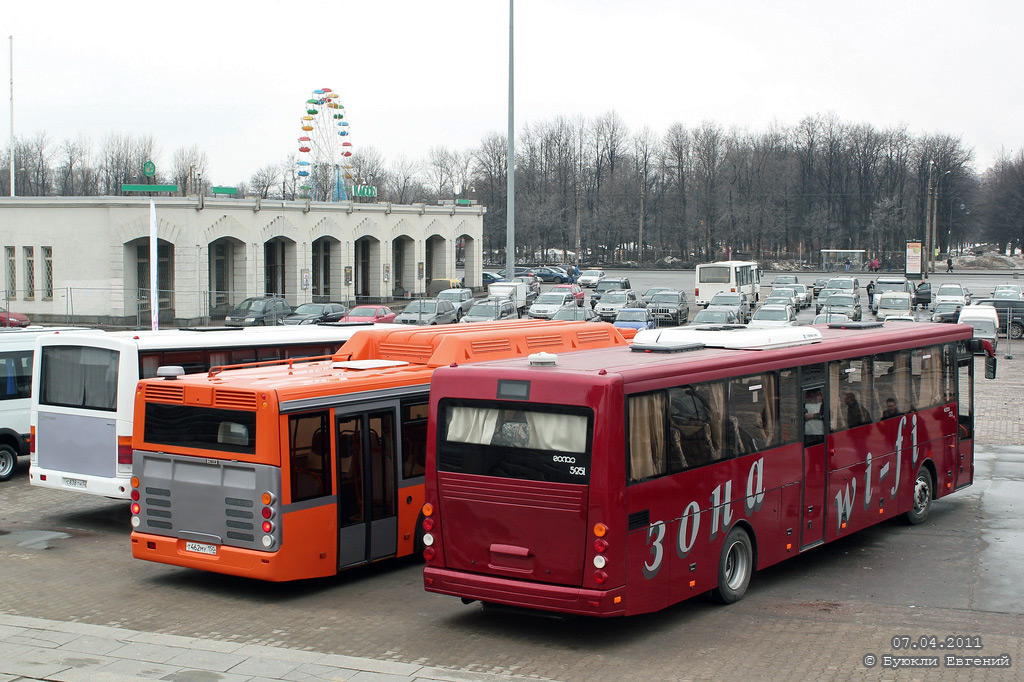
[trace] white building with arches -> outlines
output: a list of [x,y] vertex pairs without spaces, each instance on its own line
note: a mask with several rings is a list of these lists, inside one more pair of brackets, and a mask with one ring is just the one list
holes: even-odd
[[[242,299],[252,296],[281,295],[293,306],[308,302],[378,302],[423,295],[432,279],[455,277],[457,261],[463,261],[466,286],[481,285],[483,207],[408,205],[182,197],[157,197],[158,247],[158,285],[162,323],[204,323],[222,316]],[[0,243],[3,247],[4,296],[7,309],[25,313],[34,321],[75,321],[132,326],[149,319],[149,198],[138,197],[0,197]]]

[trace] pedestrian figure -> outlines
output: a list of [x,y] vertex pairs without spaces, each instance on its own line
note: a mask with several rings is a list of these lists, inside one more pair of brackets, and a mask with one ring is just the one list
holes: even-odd
[[953,272],[953,262],[951,258],[952,257],[948,257],[946,262],[947,266],[947,268],[946,272],[949,273]]
[[871,307],[875,290],[875,286],[872,279],[867,285],[865,290],[867,294],[869,303],[869,307]]
[[845,271],[849,273],[852,264],[851,259],[847,258],[844,263]]

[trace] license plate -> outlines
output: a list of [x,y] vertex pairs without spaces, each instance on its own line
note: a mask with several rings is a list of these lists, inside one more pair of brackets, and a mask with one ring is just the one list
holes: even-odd
[[62,477],[64,485],[69,487],[80,488],[84,489],[88,486],[86,480],[74,478]]
[[185,548],[187,551],[209,555],[217,555],[217,546],[215,545],[193,542],[185,542]]

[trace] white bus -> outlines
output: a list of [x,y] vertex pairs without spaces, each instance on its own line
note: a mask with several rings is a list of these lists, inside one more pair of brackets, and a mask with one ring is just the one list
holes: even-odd
[[[136,385],[140,378],[156,377],[158,367],[168,365],[182,366],[186,373],[204,372],[213,366],[292,358],[331,355],[355,333],[371,324],[342,325],[306,325],[240,328],[203,331],[177,329],[154,331],[114,332],[99,335],[65,334],[40,337],[32,377],[30,460],[30,484],[41,487],[77,491],[110,498],[129,499],[132,462],[131,440]],[[196,395],[192,398],[200,405],[211,396]]]
[[759,299],[760,285],[760,269],[757,262],[739,261],[730,260],[710,263],[698,264],[696,268],[696,281],[694,295],[696,304],[706,308],[715,294],[723,292],[744,294],[752,308]]
[[25,328],[0,328],[0,482],[8,480],[14,474],[18,456],[28,456],[29,450],[31,381],[34,351],[37,337],[44,334],[51,334],[69,331],[86,332],[91,330],[83,327],[45,327],[36,326]]

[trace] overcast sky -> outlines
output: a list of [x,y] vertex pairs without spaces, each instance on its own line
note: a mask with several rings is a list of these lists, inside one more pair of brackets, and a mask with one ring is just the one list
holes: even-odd
[[[174,148],[196,144],[208,153],[213,183],[230,184],[247,179],[260,166],[281,161],[296,149],[303,104],[314,88],[332,87],[346,107],[355,149],[371,144],[391,160],[400,154],[418,160],[434,145],[467,150],[489,133],[507,130],[508,0],[238,1],[117,2],[5,1],[0,18],[2,36],[14,35],[15,129],[19,137],[45,131],[54,142],[83,135],[97,144],[109,133],[153,135],[162,153],[161,168],[168,171]],[[516,126],[561,115],[591,117],[615,110],[632,131],[647,126],[660,135],[674,121],[692,127],[706,120],[760,131],[773,121],[789,125],[810,114],[833,112],[843,121],[886,126],[904,124],[914,133],[944,132],[959,136],[974,150],[977,170],[987,168],[1002,148],[1016,153],[1024,140],[1024,89],[1020,85],[1020,31],[1024,23],[1024,3],[1006,0],[908,2],[901,0],[835,2],[828,0],[517,0],[516,5]],[[4,138],[10,124],[6,105],[0,111]]]

